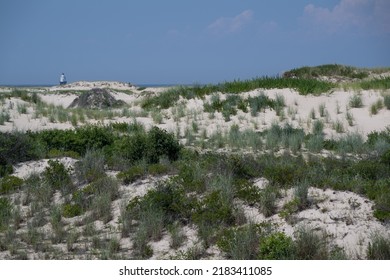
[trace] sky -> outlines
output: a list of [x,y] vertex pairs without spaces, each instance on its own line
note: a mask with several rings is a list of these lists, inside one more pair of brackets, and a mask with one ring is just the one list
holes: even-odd
[[336,63],[360,67],[390,67],[390,0],[192,0],[111,0],[107,1],[89,0],[0,0],[0,85],[43,84],[58,84],[60,73],[65,72],[68,82],[105,80],[128,82],[138,85],[147,84],[195,84],[215,83],[237,79],[249,79],[266,75],[276,75],[297,67]]

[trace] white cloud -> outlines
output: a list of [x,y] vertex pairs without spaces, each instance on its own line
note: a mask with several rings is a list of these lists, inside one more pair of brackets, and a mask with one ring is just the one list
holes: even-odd
[[233,33],[238,31],[242,29],[244,25],[248,24],[252,19],[253,17],[253,11],[249,10],[246,10],[234,17],[222,17],[218,19],[209,25],[208,28],[211,31],[217,33]]
[[331,9],[317,6],[310,4],[304,8],[304,14],[305,18],[310,20],[310,22],[315,24],[315,26],[324,28],[329,32],[333,33],[342,30],[353,28],[383,33],[390,33],[390,0],[340,0],[340,2]]

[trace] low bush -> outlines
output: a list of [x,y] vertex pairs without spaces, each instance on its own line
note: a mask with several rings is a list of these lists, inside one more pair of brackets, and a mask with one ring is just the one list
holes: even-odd
[[146,174],[145,168],[143,166],[139,165],[137,165],[130,167],[128,170],[118,173],[117,178],[122,181],[125,185],[132,183],[137,180],[143,178]]
[[74,185],[71,179],[70,173],[71,169],[70,168],[66,168],[60,161],[56,160],[49,160],[48,162],[48,166],[43,173],[44,180],[48,185],[54,189],[60,190],[63,194],[68,194],[72,192],[74,188]]
[[22,186],[24,181],[18,177],[8,175],[0,179],[0,194],[8,194],[13,192],[17,190]]
[[178,159],[181,147],[178,141],[174,138],[173,134],[168,133],[164,130],[162,130],[157,127],[153,127],[148,133],[147,144],[146,157],[149,163],[158,163],[159,159],[163,156],[167,157],[170,161],[174,161]]
[[76,204],[67,203],[62,206],[62,215],[67,218],[70,218],[81,215],[83,213],[82,208],[80,205]]
[[274,260],[290,260],[295,259],[295,245],[293,239],[281,232],[277,232],[269,235],[263,238],[260,243],[258,257],[259,259]]
[[43,150],[42,144],[34,140],[30,135],[26,133],[18,132],[8,133],[0,132],[0,165],[3,170],[9,170],[10,168],[6,166],[21,162],[40,158],[43,154],[42,150]]
[[145,196],[141,198],[137,197],[130,201],[126,208],[135,220],[141,220],[140,213],[150,208],[157,210],[161,210],[164,214],[164,219],[168,225],[174,221],[178,220],[187,221],[191,215],[191,211],[194,207],[194,202],[190,198],[185,195],[184,188],[176,181],[172,179],[158,182],[155,189],[149,190]]

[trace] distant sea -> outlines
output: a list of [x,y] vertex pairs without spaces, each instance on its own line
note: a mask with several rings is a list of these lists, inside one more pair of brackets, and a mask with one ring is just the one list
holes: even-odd
[[[38,88],[43,87],[51,87],[60,85],[58,84],[23,84],[9,85],[5,84],[5,85],[0,84],[0,87],[13,87],[22,88],[24,87],[29,88],[34,87]],[[166,87],[179,86],[176,84],[133,84],[134,86],[139,87],[144,87],[148,88],[153,87]]]

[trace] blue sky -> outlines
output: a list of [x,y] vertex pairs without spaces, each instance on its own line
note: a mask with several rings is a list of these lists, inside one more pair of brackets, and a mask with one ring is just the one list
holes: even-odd
[[274,75],[296,67],[335,63],[364,67],[390,66],[390,0],[268,0],[186,0],[112,0],[108,1],[78,0],[0,0],[0,84],[57,84],[61,72],[65,73],[69,82],[81,80],[114,80],[142,84],[182,84],[223,82],[227,80],[252,78],[265,75]]

